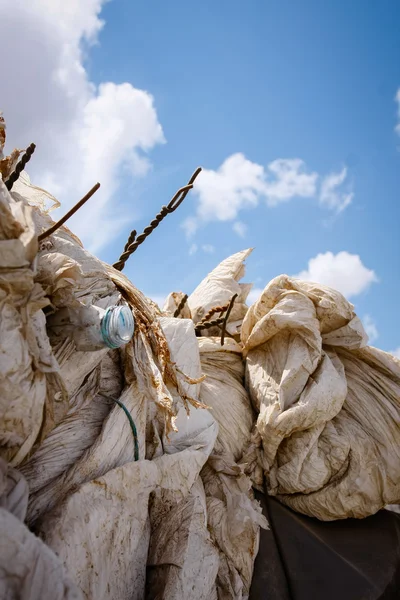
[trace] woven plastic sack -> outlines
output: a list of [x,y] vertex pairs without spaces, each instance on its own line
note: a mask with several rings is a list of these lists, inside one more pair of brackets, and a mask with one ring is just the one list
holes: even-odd
[[200,400],[208,405],[219,426],[218,434],[213,452],[201,473],[206,497],[208,527],[213,543],[219,551],[219,565],[216,583],[219,600],[226,599],[243,600],[248,598],[254,565],[254,561],[258,551],[260,526],[267,529],[268,525],[252,492],[252,478],[259,468],[256,443],[252,435],[255,417],[249,397],[244,387],[244,369],[241,346],[229,337],[222,347],[220,338],[199,338],[201,367],[206,379],[201,383]]
[[255,417],[249,397],[244,387],[244,364],[242,358],[242,348],[234,340],[227,338],[223,347],[219,338],[201,338],[199,341],[201,369],[206,378],[201,385],[201,401],[211,408],[212,414],[218,423],[219,430],[214,452],[230,454],[234,461],[239,461],[250,442],[252,428]]
[[28,487],[25,480],[18,471],[8,466],[6,462],[0,458],[0,598],[10,600],[82,600],[82,596],[77,587],[66,573],[59,558],[38,538],[31,533],[23,523],[25,516],[28,500]]
[[203,459],[198,465],[198,470],[192,469],[192,476],[197,478],[189,494],[183,495],[181,489],[170,490],[159,488],[152,493],[150,516],[152,532],[148,560],[148,571],[146,597],[152,599],[179,600],[183,598],[190,600],[217,600],[217,593],[215,581],[219,566],[218,552],[212,542],[207,526],[207,512],[205,495],[202,482],[199,476],[202,467],[213,449],[218,429],[215,420],[208,410],[202,408],[199,400],[201,372],[198,344],[195,336],[193,322],[187,319],[161,318],[160,322],[179,376],[179,387],[180,399],[176,397],[179,407],[176,421],[177,431],[171,433],[168,437],[161,431],[160,439],[164,452],[176,456],[183,452],[196,454]]
[[251,480],[244,472],[243,468],[232,461],[231,456],[212,454],[202,471],[202,479],[206,496],[207,510],[207,525],[210,532],[212,541],[219,551],[219,566],[216,583],[219,600],[248,600],[255,561],[259,547],[260,527],[268,529],[268,523],[262,512],[258,502],[254,499]]
[[[46,320],[42,309],[49,304],[40,285],[35,282],[35,259],[37,251],[37,240],[32,215],[32,208],[23,203],[15,202],[0,179],[0,355],[0,387],[2,391],[0,401],[0,456],[15,466],[20,464],[33,447],[39,435],[43,435],[54,426],[54,421],[66,412],[66,395],[60,376],[60,370],[47,337],[46,328]],[[43,421],[44,413],[48,418]]]
[[263,456],[268,492],[295,510],[322,520],[331,520],[351,517],[362,518],[375,513],[387,504],[399,502],[400,493],[400,362],[390,355],[365,345],[367,337],[353,307],[340,293],[320,285],[280,276],[270,282],[257,302],[249,310],[242,325],[242,340],[245,346],[247,383],[255,407],[259,413],[257,427],[263,441]]
[[143,600],[145,592],[146,568],[150,530],[148,507],[150,493],[157,488],[172,490],[179,489],[183,495],[187,495],[194,482],[188,450],[174,455],[165,455],[152,461],[142,460],[131,462],[83,485],[46,516],[39,528],[40,535],[51,548],[56,552],[83,593],[84,597],[99,600]]

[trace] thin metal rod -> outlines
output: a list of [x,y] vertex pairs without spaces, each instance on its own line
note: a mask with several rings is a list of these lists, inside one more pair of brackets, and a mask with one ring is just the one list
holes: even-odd
[[51,227],[39,235],[38,238],[39,242],[51,235],[60,227],[72,216],[87,202],[100,187],[100,183],[96,183],[90,191],[73,207],[56,223]]

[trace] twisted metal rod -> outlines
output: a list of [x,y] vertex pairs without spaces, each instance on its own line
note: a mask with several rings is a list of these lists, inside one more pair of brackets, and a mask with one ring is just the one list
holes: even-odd
[[213,307],[208,311],[197,325],[199,325],[203,323],[208,322],[213,315],[219,312],[221,317],[228,308],[229,306],[229,302],[225,305],[217,306]]
[[128,247],[134,242],[137,234],[137,232],[136,230],[132,230],[129,236],[124,248],[124,252],[127,251]]
[[30,159],[35,150],[36,146],[34,143],[31,143],[26,149],[25,153],[21,160],[17,164],[15,169],[11,175],[10,175],[5,183],[8,191],[12,191],[11,190],[14,184],[18,179],[21,173]]
[[114,268],[120,271],[122,271],[126,263],[129,258],[145,240],[158,226],[165,217],[176,210],[181,204],[190,190],[193,186],[195,180],[201,171],[201,167],[199,167],[193,174],[186,186],[184,186],[177,191],[167,206],[163,206],[160,211],[152,221],[149,226],[144,229],[143,233],[136,237],[134,241],[127,246],[126,244],[124,250],[117,262],[113,264]]
[[[217,325],[221,330],[221,345],[224,346],[225,335],[230,335],[226,330],[226,326],[235,301],[238,295],[239,294],[235,294],[227,305],[223,306],[218,306],[214,307],[208,311],[203,319],[197,323],[195,327],[195,331],[196,335],[200,335],[202,329],[209,329]],[[221,316],[216,319],[209,321],[210,316],[218,312],[221,314],[226,311],[225,316]]]
[[179,317],[180,314],[186,303],[188,299],[188,295],[186,293],[181,300],[173,315],[175,318]]
[[224,320],[222,325],[221,340],[221,346],[223,346],[224,345],[226,330],[227,323],[231,312],[235,301],[238,295],[239,294],[235,294],[231,299],[229,306],[225,315]]
[[220,317],[216,319],[208,322],[200,322],[200,323],[196,325],[195,330],[196,335],[200,335],[201,330],[204,329],[209,329],[215,326],[219,326],[223,324],[224,320],[224,317]]

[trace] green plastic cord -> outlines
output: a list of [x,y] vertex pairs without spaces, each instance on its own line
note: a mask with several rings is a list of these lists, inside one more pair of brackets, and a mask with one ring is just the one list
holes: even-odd
[[139,460],[139,448],[137,431],[136,426],[130,413],[124,404],[118,399],[103,394],[99,394],[104,397],[112,400],[122,408],[126,415],[129,421],[133,435],[134,441],[134,460],[137,461]]

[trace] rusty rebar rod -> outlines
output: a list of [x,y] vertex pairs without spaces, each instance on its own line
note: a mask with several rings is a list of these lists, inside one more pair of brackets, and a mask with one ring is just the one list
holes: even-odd
[[226,329],[227,323],[231,312],[235,301],[238,295],[239,294],[235,294],[231,299],[229,306],[223,320],[221,336],[221,346],[223,346],[224,345]]
[[39,242],[51,235],[60,227],[72,216],[87,202],[100,187],[100,183],[96,183],[88,193],[73,207],[57,222],[51,227],[43,232],[38,237]]
[[5,183],[8,191],[12,191],[11,190],[14,184],[18,179],[21,173],[30,159],[35,150],[36,146],[33,142],[27,148],[21,160],[17,164],[15,169],[11,175],[8,178]]
[[229,303],[225,304],[227,305],[216,306],[211,308],[204,316],[200,322],[201,323],[203,323],[209,321],[211,317],[215,315],[216,313],[220,313],[220,316],[222,316],[224,312],[228,309],[229,305]]
[[199,335],[202,329],[209,329],[215,326],[219,326],[223,324],[224,320],[224,317],[220,317],[216,319],[208,322],[202,322],[198,323],[195,327],[195,331],[196,335]]
[[200,166],[193,174],[186,186],[184,186],[177,191],[167,206],[163,206],[160,211],[152,221],[149,226],[144,229],[143,233],[136,237],[136,238],[128,247],[125,245],[124,251],[119,258],[117,262],[113,264],[114,268],[120,271],[122,271],[126,263],[129,258],[145,240],[158,226],[165,217],[175,211],[181,204],[186,197],[188,193],[193,187],[194,181],[202,170]]
[[180,314],[186,303],[188,299],[188,295],[186,293],[181,300],[173,315],[175,318],[179,317]]

